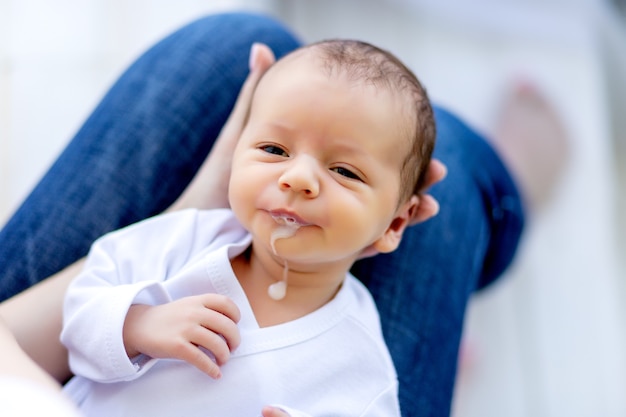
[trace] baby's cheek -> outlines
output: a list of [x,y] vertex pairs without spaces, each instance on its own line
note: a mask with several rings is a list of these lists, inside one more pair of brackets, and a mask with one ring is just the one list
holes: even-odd
[[373,238],[378,234],[378,223],[371,213],[367,213],[356,211],[346,213],[335,220],[338,225],[338,235],[336,238],[340,244],[348,246],[363,246],[370,243]]

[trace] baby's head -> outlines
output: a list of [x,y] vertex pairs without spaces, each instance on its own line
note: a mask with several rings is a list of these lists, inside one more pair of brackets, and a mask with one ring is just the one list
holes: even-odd
[[399,105],[397,119],[403,138],[411,145],[402,166],[400,202],[404,202],[413,194],[417,194],[424,181],[425,174],[434,148],[436,132],[433,111],[426,90],[411,70],[406,67],[397,57],[385,50],[365,42],[353,40],[330,40],[315,43],[306,47],[314,50],[329,76],[344,76],[349,82],[367,84],[392,94]]
[[[364,42],[348,40],[329,40],[305,46],[282,58],[264,74],[255,91],[246,124],[234,155],[229,194],[231,206],[242,224],[255,235],[271,233],[271,217],[278,212],[293,217],[302,226],[316,226],[320,233],[314,234],[315,227],[302,227],[297,236],[308,233],[307,248],[315,246],[313,239],[319,237],[328,257],[349,251],[352,255],[372,245],[379,252],[394,250],[417,202],[416,194],[423,182],[435,142],[435,127],[432,109],[426,92],[412,72],[390,53]],[[375,246],[375,242],[391,230],[397,236],[395,244]],[[257,212],[270,214],[257,216]]]
[[[426,172],[435,144],[436,129],[432,107],[426,91],[416,76],[392,53],[363,41],[337,39],[317,42],[302,47],[283,58],[280,63],[299,56],[309,54],[315,57],[320,65],[320,70],[324,71],[329,78],[341,78],[355,85],[369,85],[392,94],[399,105],[397,116],[398,127],[402,130],[401,137],[411,144],[402,165],[401,178],[402,183],[399,201],[404,202],[413,194],[417,194],[424,182]],[[388,140],[392,137],[385,137],[380,140]]]

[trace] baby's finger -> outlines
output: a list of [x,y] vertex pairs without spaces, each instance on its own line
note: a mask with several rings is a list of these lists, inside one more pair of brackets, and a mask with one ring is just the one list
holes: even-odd
[[215,379],[219,379],[221,376],[221,371],[217,363],[208,355],[198,347],[191,343],[183,343],[177,347],[175,357],[184,361],[194,366],[206,374]]
[[[220,336],[218,339],[226,344],[226,349],[232,351],[238,347],[241,341],[239,329],[236,323],[230,318],[221,313],[207,308],[199,324],[209,332]],[[202,341],[198,340],[197,343],[211,350],[209,346],[205,345]]]
[[225,296],[216,294],[205,294],[200,296],[201,302],[204,306],[206,308],[220,313],[231,320],[236,324],[240,319],[240,313],[239,309],[235,303],[229,298]]
[[[239,330],[236,323],[240,320],[240,312],[236,304],[229,298],[221,295],[213,294],[206,294],[201,296],[201,301],[205,309],[200,318],[199,324],[210,331],[221,336],[227,345],[228,349],[233,350],[239,346],[241,340]],[[220,360],[218,363],[224,363],[228,358],[221,355],[217,355]],[[211,350],[209,346],[204,346]]]
[[190,337],[190,341],[195,345],[210,353],[214,358],[217,365],[223,365],[229,360],[231,351],[225,339],[219,334],[199,326]]

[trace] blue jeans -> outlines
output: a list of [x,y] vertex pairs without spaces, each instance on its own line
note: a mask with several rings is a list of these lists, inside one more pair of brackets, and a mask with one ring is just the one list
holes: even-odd
[[[154,46],[136,61],[115,84],[32,193],[0,232],[0,298],[4,299],[48,277],[86,254],[92,242],[102,234],[161,212],[172,203],[185,188],[208,153],[232,107],[248,71],[248,54],[252,42],[265,42],[280,56],[296,48],[300,42],[279,23],[262,16],[246,14],[213,15],[189,24]],[[369,286],[378,304],[385,336],[399,373],[401,404],[404,416],[445,416],[449,414],[465,306],[472,292],[495,280],[511,262],[522,230],[523,213],[516,188],[502,163],[485,141],[453,115],[437,107],[438,140],[434,155],[448,165],[449,176],[431,190],[442,206],[439,216],[408,230],[398,251],[358,262],[352,271]]]

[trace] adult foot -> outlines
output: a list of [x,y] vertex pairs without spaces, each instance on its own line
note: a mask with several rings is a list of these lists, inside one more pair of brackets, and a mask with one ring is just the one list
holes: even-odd
[[568,135],[557,113],[547,100],[535,87],[528,83],[518,83],[506,96],[497,118],[494,133],[491,140],[492,144],[510,170],[519,187],[524,201],[531,211],[536,211],[548,202],[568,161],[569,147]]

